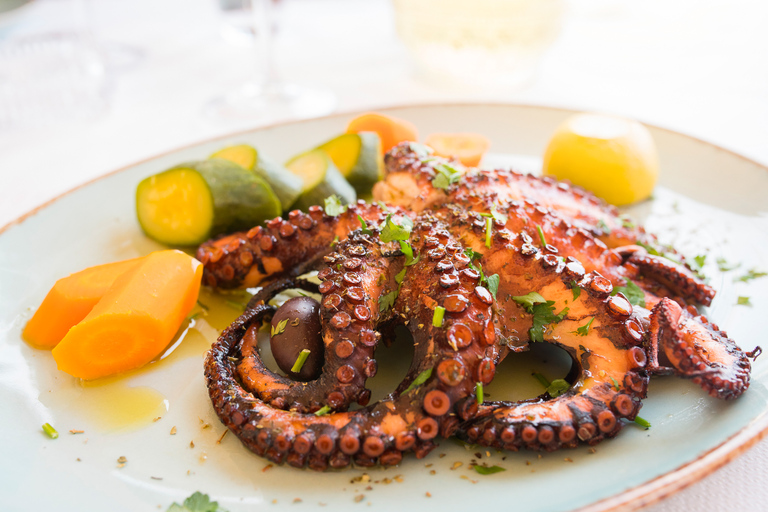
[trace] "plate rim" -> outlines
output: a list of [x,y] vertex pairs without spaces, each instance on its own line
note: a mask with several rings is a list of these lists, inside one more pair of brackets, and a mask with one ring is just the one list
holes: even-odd
[[[719,444],[687,462],[655,478],[574,510],[572,512],[630,512],[659,502],[703,479],[741,455],[768,435],[768,411],[764,410],[759,416]],[[447,102],[443,101],[396,104],[362,109],[349,109],[322,116],[299,119],[289,119],[260,125],[202,139],[155,154],[100,175],[73,187],[46,201],[0,227],[0,236],[13,227],[21,224],[29,218],[70,194],[99,181],[160,158],[204,144],[235,137],[257,131],[322,120],[357,115],[367,112],[384,112],[408,108],[473,107],[508,107],[555,111],[568,114],[574,114],[586,111],[577,109],[530,103],[498,102]],[[740,153],[701,138],[637,119],[641,123],[651,128],[685,138],[723,152],[762,169],[768,173],[768,166]]]

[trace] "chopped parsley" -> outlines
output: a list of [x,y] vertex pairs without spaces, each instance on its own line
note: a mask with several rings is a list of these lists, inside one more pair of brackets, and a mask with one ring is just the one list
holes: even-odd
[[736,279],[736,281],[743,282],[748,282],[748,281],[763,277],[768,276],[768,272],[757,271],[755,268],[748,270],[747,274]]
[[482,475],[488,475],[500,472],[506,471],[506,469],[502,467],[496,465],[492,466],[487,466],[473,465],[476,472]]
[[748,306],[752,307],[753,305],[750,300],[750,297],[744,296],[739,296],[737,300],[737,305],[741,305]]
[[645,307],[644,293],[642,289],[629,279],[625,277],[626,286],[613,288],[611,295],[615,295],[622,292],[632,305],[643,307]]
[[433,370],[434,369],[430,368],[429,369],[422,371],[414,380],[403,393],[404,394],[408,393],[413,389],[422,385],[431,377]]
[[408,144],[411,150],[420,158],[428,158],[432,154],[433,150],[428,146],[415,142],[409,142]]
[[629,216],[625,214],[625,215],[620,215],[619,220],[621,220],[622,226],[623,227],[627,229],[633,229],[637,226],[635,224]]
[[726,272],[734,270],[739,267],[740,267],[741,263],[731,264],[724,258],[717,258],[716,262],[719,270],[722,272]]
[[555,398],[561,395],[567,391],[571,387],[569,383],[563,379],[556,379],[551,382],[547,388],[547,392],[551,397]]
[[210,501],[209,495],[196,492],[185,499],[182,506],[175,502],[168,508],[166,512],[228,512],[223,508],[219,507],[218,501]]
[[330,247],[335,247],[335,246],[340,240],[338,235],[337,234],[332,242],[331,241]]
[[537,225],[536,228],[539,235],[542,246],[542,247],[546,247],[547,246],[547,242],[543,231],[540,225]]
[[707,255],[698,255],[693,258],[693,259],[698,269],[702,269],[704,267],[706,260]]
[[400,246],[401,250],[406,257],[405,267],[411,266],[418,262],[420,258],[420,255],[418,255],[414,258],[413,254],[413,250],[412,246],[408,243],[404,241],[399,241]]
[[482,405],[484,401],[484,391],[482,382],[477,382],[475,388],[476,396],[478,405]]
[[573,301],[575,302],[579,297],[581,293],[581,289],[578,284],[575,280],[574,280],[570,282],[570,283],[572,287]]
[[433,315],[432,324],[435,327],[442,327],[445,312],[445,308],[441,306],[437,306],[434,311]]
[[331,407],[327,405],[325,405],[322,407],[313,414],[316,416],[323,416],[329,414],[331,411]]
[[568,312],[569,308],[564,308],[560,313],[554,314],[554,301],[548,301],[535,291],[523,296],[512,296],[513,300],[525,308],[528,313],[532,314],[533,318],[533,325],[529,331],[530,338],[531,342],[544,342],[543,335],[547,326],[552,323],[557,323],[563,320]]
[[283,320],[278,322],[277,326],[272,326],[271,332],[271,336],[275,336],[283,333],[285,330],[288,320],[289,319],[285,319]]
[[363,218],[359,215],[356,216],[361,224],[361,231],[365,234],[369,235],[373,235],[373,232],[368,228],[367,224]]
[[488,248],[492,247],[491,246],[492,226],[492,218],[486,218],[485,242],[485,246]]
[[347,211],[347,206],[342,204],[340,197],[334,194],[324,199],[325,208],[324,209],[326,214],[333,217],[337,216]]
[[602,218],[598,222],[598,226],[605,234],[610,235],[612,231]]
[[612,377],[610,377],[613,384],[614,388],[617,392],[620,391],[620,387],[618,381],[617,383],[616,379],[611,376]]
[[297,373],[300,372],[304,364],[309,356],[311,352],[309,349],[303,349],[299,354],[294,364],[291,369],[291,372]]
[[500,277],[498,274],[494,274],[486,277],[486,284],[489,291],[496,300],[500,279]]
[[480,213],[481,217],[491,218],[505,224],[509,218],[507,216],[497,211],[495,205],[492,205],[490,209],[490,213]]
[[586,336],[589,334],[589,330],[591,325],[595,318],[596,317],[592,317],[589,321],[588,323],[583,326],[579,327],[574,331],[571,332],[575,334],[576,334],[580,336]]
[[382,313],[392,307],[398,294],[398,290],[394,290],[386,294],[380,296],[378,301],[379,307],[380,312]]
[[56,439],[60,436],[59,435],[55,428],[51,425],[48,423],[46,423],[42,425],[42,429],[47,436],[52,439]]
[[654,247],[641,241],[637,241],[636,244],[637,245],[644,248],[648,253],[648,254],[656,256],[663,256],[661,252]]
[[393,241],[401,241],[408,240],[413,227],[413,221],[407,216],[403,216],[402,221],[402,225],[395,224],[392,220],[392,215],[388,214],[387,216],[380,234],[380,240],[385,243]]
[[434,166],[437,173],[436,177],[432,181],[432,185],[436,188],[447,190],[451,184],[457,183],[463,174],[461,172],[450,165],[445,163],[441,163]]
[[474,262],[474,261],[482,258],[483,254],[477,252],[470,248],[466,248],[464,252],[470,259],[470,263]]

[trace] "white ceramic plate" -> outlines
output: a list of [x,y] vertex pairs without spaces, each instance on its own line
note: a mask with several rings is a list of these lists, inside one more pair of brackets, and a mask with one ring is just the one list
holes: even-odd
[[[134,190],[140,179],[183,161],[201,158],[228,144],[247,141],[280,161],[340,133],[351,115],[339,115],[250,131],[194,145],[121,170],[67,194],[4,229],[0,235],[0,431],[0,496],[5,510],[160,511],[198,490],[209,494],[231,511],[313,508],[323,503],[330,510],[395,510],[508,508],[527,511],[602,510],[639,507],[686,485],[734,457],[766,433],[768,401],[766,357],[755,361],[750,391],[732,404],[710,398],[691,382],[669,377],[653,379],[641,415],[654,425],[647,431],[630,425],[615,439],[599,444],[593,454],[586,448],[537,455],[531,452],[482,454],[482,461],[505,467],[507,471],[484,477],[467,468],[475,453],[448,440],[422,461],[409,456],[398,468],[365,470],[371,481],[353,481],[363,470],[320,473],[273,466],[249,452],[230,434],[217,443],[224,430],[211,408],[202,376],[202,355],[235,310],[199,322],[173,354],[143,370],[95,385],[85,385],[57,370],[49,352],[32,349],[20,339],[20,330],[56,279],[88,266],[143,254],[160,247],[143,236],[134,217]],[[763,339],[762,319],[754,314],[768,307],[768,293],[763,282],[737,283],[732,279],[752,267],[768,268],[767,222],[764,193],[768,188],[766,168],[716,147],[676,133],[651,128],[660,152],[662,178],[654,200],[632,208],[632,214],[691,254],[708,254],[705,272],[720,291],[708,314],[748,351]],[[500,105],[434,105],[392,109],[390,113],[412,120],[425,135],[437,131],[473,131],[486,134],[493,142],[489,162],[511,162],[535,171],[549,135],[570,112],[539,107]],[[738,270],[721,274],[714,263],[717,256],[742,264]],[[47,421],[57,428],[61,437],[49,440],[40,429]],[[735,306],[738,296],[750,296],[754,307]],[[523,388],[530,377],[522,375]]]

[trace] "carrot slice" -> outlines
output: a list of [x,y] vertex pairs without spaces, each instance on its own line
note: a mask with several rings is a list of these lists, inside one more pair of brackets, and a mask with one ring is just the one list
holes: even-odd
[[409,141],[418,141],[418,132],[415,126],[407,120],[374,112],[370,112],[361,115],[351,120],[345,133],[376,132],[379,136],[381,140],[382,152],[385,153],[400,142]]
[[59,369],[79,378],[92,379],[127,371],[145,365],[163,351],[172,340],[185,318],[196,302],[201,282],[202,264],[181,251],[170,250],[154,252],[143,258],[135,268],[119,277],[84,319],[70,330],[64,338],[52,351]]
[[463,164],[467,166],[477,166],[490,145],[490,141],[484,135],[473,133],[436,133],[429,136],[425,144],[431,147],[435,150],[435,154],[439,156],[456,158]]
[[85,317],[119,276],[132,269],[139,263],[139,257],[128,260],[91,267],[58,280],[51,289],[33,316],[27,323],[22,333],[23,339],[35,347],[51,349],[60,342],[71,328]]

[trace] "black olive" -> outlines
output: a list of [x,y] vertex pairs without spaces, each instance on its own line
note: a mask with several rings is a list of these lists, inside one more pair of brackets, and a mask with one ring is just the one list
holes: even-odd
[[[322,339],[320,318],[319,314],[320,304],[312,298],[303,296],[290,299],[278,308],[271,321],[272,333],[270,340],[271,350],[279,368],[290,377],[299,381],[307,381],[315,379],[320,375],[324,361],[324,344]],[[303,349],[307,349],[311,352],[298,373],[291,370]]]

